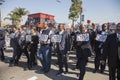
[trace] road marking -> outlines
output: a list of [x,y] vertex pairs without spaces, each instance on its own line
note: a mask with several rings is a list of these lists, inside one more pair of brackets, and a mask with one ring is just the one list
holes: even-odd
[[37,80],[39,78],[35,76],[32,77],[26,80]]

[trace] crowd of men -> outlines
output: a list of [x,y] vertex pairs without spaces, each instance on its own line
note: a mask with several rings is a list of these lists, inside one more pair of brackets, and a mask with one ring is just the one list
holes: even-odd
[[[23,27],[15,28],[17,27],[12,28],[12,29],[9,34],[10,40],[10,45],[13,49],[13,55],[11,58],[9,63],[11,67],[12,66],[16,65],[18,66],[20,58],[23,52],[26,55],[27,59],[27,66],[30,71],[31,69],[31,68],[38,65],[37,62],[37,55],[42,65],[41,71],[45,72],[43,73],[47,73],[50,71],[51,67],[51,63],[52,47],[54,47],[54,50],[57,56],[57,62],[59,70],[57,74],[55,75],[59,76],[64,75],[64,74],[69,72],[68,69],[68,59],[69,55],[68,54],[71,50],[75,50],[76,52],[76,57],[77,61],[76,64],[76,68],[80,70],[79,79],[79,80],[83,80],[86,70],[86,65],[88,61],[88,57],[95,56],[94,61],[95,68],[94,69],[93,73],[99,72],[103,74],[106,66],[106,62],[108,62],[109,72],[109,80],[116,80],[116,72],[117,74],[117,80],[120,80],[120,23],[116,24],[109,24],[105,23],[101,26],[101,30],[99,30],[96,24],[92,23],[90,27],[87,25],[81,25],[76,28],[73,26],[69,29],[66,28],[66,25],[62,24],[59,24],[57,29],[50,28],[47,22],[44,22],[43,25],[43,29],[42,29],[39,31],[36,30],[36,28],[31,28]],[[3,62],[5,58],[4,53],[5,35],[4,31],[0,30],[0,57]],[[38,51],[38,48],[38,44],[40,44],[40,47]],[[65,71],[63,68],[65,65]]]

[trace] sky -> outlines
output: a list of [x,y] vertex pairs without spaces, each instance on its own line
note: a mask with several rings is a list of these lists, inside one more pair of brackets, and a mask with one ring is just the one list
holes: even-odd
[[[60,2],[55,1],[57,0],[5,0],[5,1],[1,7],[2,17],[2,22],[7,23],[11,23],[7,20],[3,20],[7,15],[11,11],[17,7],[27,8],[25,9],[28,10],[30,14],[37,13],[41,12],[51,14],[55,16],[55,21],[59,23],[69,23],[72,21],[68,19],[69,9],[71,5],[71,0],[59,0]],[[110,22],[120,22],[120,8],[119,3],[120,5],[120,0],[83,0],[83,4],[82,5],[83,9],[83,13],[82,13],[84,16],[84,23],[88,22],[87,21],[87,20],[91,20],[91,22],[99,23]],[[23,20],[22,24],[24,24],[27,18],[27,15],[23,17]],[[77,22],[80,22],[80,20],[79,18]]]

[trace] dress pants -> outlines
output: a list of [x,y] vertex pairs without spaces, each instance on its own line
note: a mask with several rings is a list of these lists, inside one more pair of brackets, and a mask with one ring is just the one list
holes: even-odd
[[88,61],[88,59],[84,58],[79,58],[78,61],[78,65],[80,72],[79,76],[79,80],[83,80],[86,70],[86,65]]
[[[118,64],[117,67],[110,67],[109,65],[109,80],[116,80],[116,73],[117,73],[117,80],[120,80],[120,60],[118,60]],[[116,72],[116,71],[117,71],[117,72]]]
[[63,71],[63,66],[65,66],[65,70],[67,72],[68,72],[68,68],[67,57],[63,50],[60,50],[58,53],[58,59],[59,71],[62,73],[64,70]]
[[4,60],[5,59],[4,55],[3,48],[0,49],[0,54],[1,60]]
[[94,62],[95,66],[95,70],[99,70],[99,66],[101,71],[102,71],[106,70],[105,69],[106,64],[102,65],[101,63],[100,65],[101,55],[102,55],[100,49],[96,49],[98,50],[95,50],[95,55],[96,53],[95,57],[95,61]]
[[15,63],[18,63],[20,58],[22,54],[23,52],[27,58],[27,65],[29,69],[30,61],[29,55],[27,50],[27,46],[23,49],[22,50],[19,46],[17,53],[17,57],[15,61]]

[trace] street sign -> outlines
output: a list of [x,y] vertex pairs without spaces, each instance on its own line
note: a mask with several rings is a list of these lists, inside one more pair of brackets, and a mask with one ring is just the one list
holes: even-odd
[[84,15],[81,15],[81,21],[84,21]]

